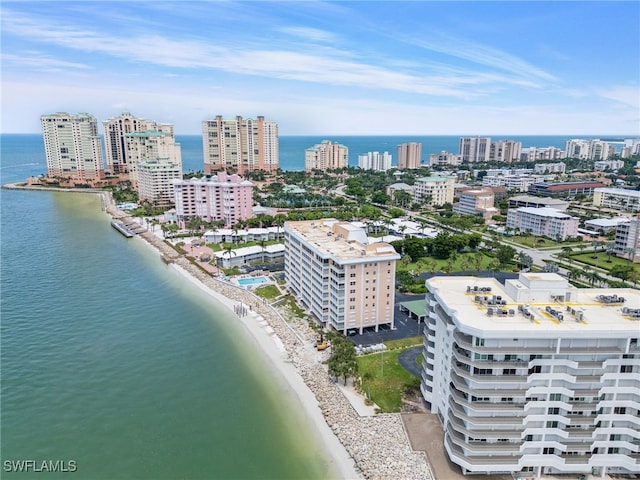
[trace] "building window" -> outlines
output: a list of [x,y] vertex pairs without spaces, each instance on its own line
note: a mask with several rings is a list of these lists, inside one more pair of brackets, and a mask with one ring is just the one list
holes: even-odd
[[562,394],[556,393],[551,393],[549,399],[551,401],[560,401],[562,397]]

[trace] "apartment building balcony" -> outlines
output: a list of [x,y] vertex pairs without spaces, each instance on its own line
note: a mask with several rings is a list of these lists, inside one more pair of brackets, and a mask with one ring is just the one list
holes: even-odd
[[449,404],[449,418],[454,416],[464,421],[467,429],[474,430],[508,430],[521,432],[523,428],[522,422],[524,417],[508,416],[474,416],[470,415],[460,406],[450,399]]
[[463,350],[466,350],[473,353],[486,354],[510,354],[533,355],[550,355],[555,354],[556,350],[555,346],[540,347],[540,346],[525,347],[521,345],[508,345],[508,344],[497,346],[476,346],[471,344],[471,337],[458,332],[454,332],[454,341],[457,346]]
[[461,406],[468,410],[468,409],[480,412],[495,412],[500,413],[513,412],[514,415],[519,416],[523,416],[525,403],[503,402],[484,402],[472,401],[465,397],[463,393],[455,390],[456,389],[451,389],[451,399]]
[[523,396],[525,392],[523,389],[506,388],[499,388],[503,385],[495,384],[482,385],[486,388],[478,388],[469,386],[466,380],[452,372],[451,377],[451,382],[456,389],[462,392],[479,397],[514,397]]
[[467,455],[482,455],[484,456],[490,454],[520,453],[520,442],[515,443],[509,442],[479,442],[467,440],[464,435],[456,431],[447,430],[446,435],[448,435],[452,442],[454,444],[462,447]]
[[485,383],[500,384],[527,383],[530,378],[526,375],[490,374],[472,373],[465,368],[464,364],[456,362],[452,367],[452,370],[459,376],[475,383]]
[[449,416],[449,422],[451,429],[474,438],[500,439],[507,439],[519,442],[521,442],[522,434],[520,430],[494,430],[478,428],[469,428],[460,418]]
[[466,454],[462,447],[458,445],[450,439],[448,435],[445,435],[444,442],[445,449],[453,463],[454,463],[471,472],[511,472],[520,470],[519,462],[521,457],[520,453],[512,455],[499,455],[471,456]]

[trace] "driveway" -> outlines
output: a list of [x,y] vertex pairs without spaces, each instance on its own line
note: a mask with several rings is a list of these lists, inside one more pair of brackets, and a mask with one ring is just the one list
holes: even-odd
[[423,346],[418,346],[407,349],[400,353],[399,358],[399,362],[401,366],[414,375],[420,379],[421,373],[421,369],[420,365],[416,361],[417,357],[421,354],[423,350]]

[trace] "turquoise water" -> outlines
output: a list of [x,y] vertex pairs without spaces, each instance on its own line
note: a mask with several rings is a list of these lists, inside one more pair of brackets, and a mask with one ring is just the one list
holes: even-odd
[[237,280],[239,285],[241,286],[245,286],[254,285],[265,283],[268,281],[265,277],[254,277],[250,278],[242,278]]
[[[234,317],[191,284],[138,239],[127,240],[110,226],[108,217],[101,212],[99,197],[89,194],[15,191],[1,190],[1,360],[2,371],[1,408],[1,478],[31,478],[134,479],[285,479],[328,478],[328,459],[317,443],[311,426],[288,386],[272,373]],[[7,460],[59,460],[77,463],[76,474],[8,473],[4,467]],[[29,151],[11,157],[11,144],[2,143],[3,182],[8,182],[13,170],[21,179],[32,164],[13,169],[10,162],[20,163]]]

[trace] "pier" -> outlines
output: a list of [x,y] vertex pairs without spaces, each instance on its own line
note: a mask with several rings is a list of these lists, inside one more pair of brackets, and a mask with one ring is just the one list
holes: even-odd
[[111,226],[127,238],[130,238],[134,236],[134,233],[130,230],[123,224],[119,222],[113,221],[112,220],[111,225]]

